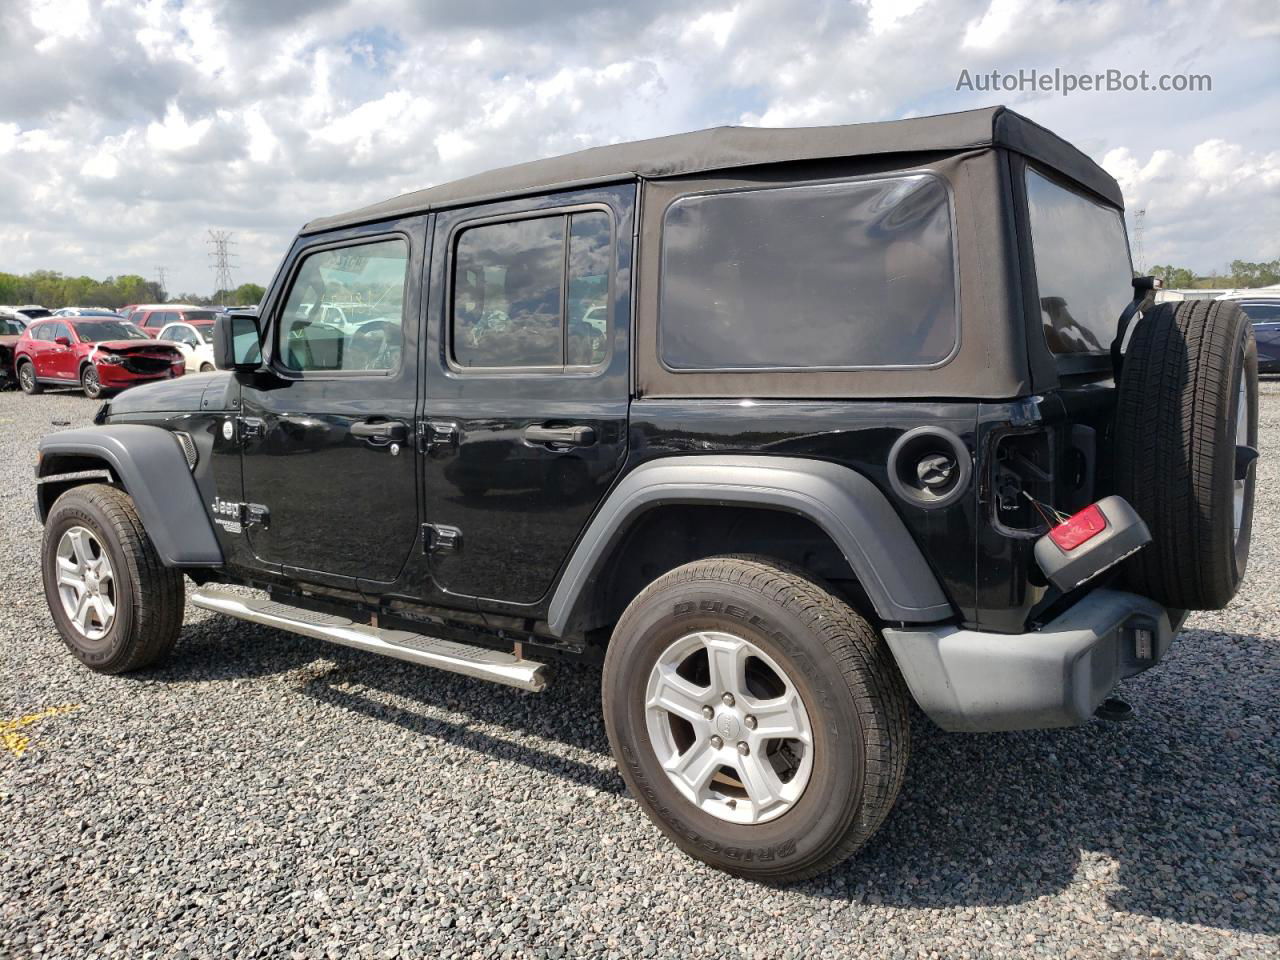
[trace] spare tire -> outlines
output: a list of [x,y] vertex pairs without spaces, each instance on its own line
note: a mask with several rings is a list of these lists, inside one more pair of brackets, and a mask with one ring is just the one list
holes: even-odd
[[1130,589],[1177,609],[1221,609],[1232,599],[1244,575],[1249,551],[1257,453],[1258,407],[1257,351],[1250,322],[1234,302],[1197,300],[1155,305],[1138,323],[1124,357],[1115,418],[1115,490],[1133,505],[1152,532],[1152,542],[1126,563],[1125,573]]

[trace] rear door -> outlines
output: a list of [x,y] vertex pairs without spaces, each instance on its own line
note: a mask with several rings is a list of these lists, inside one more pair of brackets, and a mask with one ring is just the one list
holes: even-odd
[[435,230],[423,417],[419,427],[424,465],[424,506],[432,576],[438,588],[459,597],[479,598],[519,607],[535,606],[548,591],[571,548],[618,473],[626,456],[629,395],[630,274],[635,187],[629,184],[438,213]]

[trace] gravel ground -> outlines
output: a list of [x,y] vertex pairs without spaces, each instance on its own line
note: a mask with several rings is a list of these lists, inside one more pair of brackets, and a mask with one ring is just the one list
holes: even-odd
[[1249,581],[1228,611],[1194,616],[1163,666],[1124,685],[1138,716],[1129,724],[1006,735],[946,735],[918,719],[907,786],[887,825],[861,856],[810,885],[775,890],[718,874],[680,855],[635,808],[614,771],[598,709],[598,679],[588,667],[563,667],[545,695],[527,695],[204,614],[192,608],[171,664],[135,677],[100,677],[76,665],[51,627],[39,584],[31,470],[36,440],[60,421],[87,424],[95,405],[73,394],[0,394],[0,710],[6,746],[0,755],[0,956],[437,957],[493,956],[874,957],[1275,957],[1280,951],[1280,705],[1276,697],[1280,646],[1279,539],[1280,383],[1265,384],[1259,500]]

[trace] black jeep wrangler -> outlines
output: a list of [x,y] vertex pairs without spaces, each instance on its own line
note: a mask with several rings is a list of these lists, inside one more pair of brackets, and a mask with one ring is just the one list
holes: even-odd
[[256,315],[234,314],[217,321],[218,372],[134,389],[102,406],[95,426],[47,436],[37,466],[45,591],[57,629],[81,662],[107,674],[148,667],[171,651],[183,620],[185,577],[198,608],[535,692],[547,682],[543,661],[568,654],[602,659],[604,720],[621,773],[638,803],[679,847],[719,868],[775,881],[811,877],[860,848],[886,818],[905,774],[912,702],[945,730],[990,731],[1084,724],[1120,681],[1159,662],[1187,610],[1221,608],[1236,592],[1248,559],[1257,439],[1257,358],[1250,326],[1231,302],[1152,303],[1153,280],[1133,279],[1118,184],[1079,150],[1011,111],[997,108],[895,122],[789,130],[723,128],[590,150],[485,173],[307,224],[294,241]]

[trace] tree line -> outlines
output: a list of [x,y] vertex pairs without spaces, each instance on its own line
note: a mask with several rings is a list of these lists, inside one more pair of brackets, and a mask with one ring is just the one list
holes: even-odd
[[1197,275],[1192,269],[1170,265],[1157,265],[1150,268],[1149,273],[1163,280],[1166,288],[1179,289],[1250,288],[1270,286],[1280,283],[1280,258],[1269,262],[1232,261],[1227,272],[1219,274]]
[[24,275],[0,272],[0,304],[17,305],[31,303],[54,309],[70,306],[81,306],[117,309],[129,304],[174,302],[198,305],[256,305],[261,299],[266,290],[259,284],[245,283],[232,290],[218,290],[211,296],[186,293],[170,296],[158,283],[136,275],[124,275],[98,280],[86,276],[70,277],[55,271],[38,270]]

